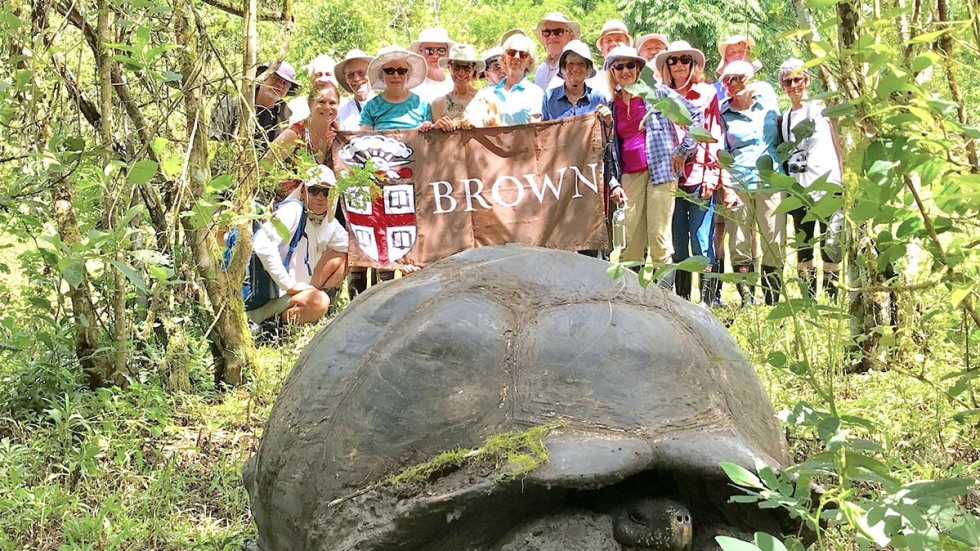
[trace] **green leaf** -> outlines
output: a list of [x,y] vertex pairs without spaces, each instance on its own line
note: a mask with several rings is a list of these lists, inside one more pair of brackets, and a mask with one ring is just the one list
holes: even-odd
[[84,265],[80,262],[76,261],[70,263],[61,270],[62,276],[69,285],[74,289],[78,289],[84,279]]
[[723,551],[761,551],[760,548],[752,543],[747,542],[726,536],[716,536],[715,539]]
[[184,160],[182,156],[172,155],[174,156],[168,156],[163,162],[161,166],[165,175],[169,177],[173,177],[181,173]]
[[951,296],[951,302],[954,307],[958,307],[963,301],[973,290],[973,284],[964,285],[960,284],[955,284]]
[[829,106],[825,108],[823,113],[825,117],[832,118],[847,117],[856,113],[856,109],[851,102],[845,102],[838,104]]
[[911,69],[916,72],[920,72],[933,65],[934,61],[933,57],[929,55],[920,55],[914,59],[911,65]]
[[668,95],[652,106],[662,112],[667,119],[676,124],[682,126],[690,126],[693,121],[687,108],[679,98],[673,95]]
[[783,543],[767,533],[757,532],[754,536],[755,543],[760,550],[765,551],[787,551],[787,549]]
[[625,267],[620,263],[612,263],[606,270],[606,276],[612,279],[617,279],[622,277],[624,273]]
[[722,462],[720,465],[731,481],[740,486],[759,489],[765,489],[765,487],[757,476],[743,467],[734,463],[726,462]]
[[277,217],[273,216],[270,220],[271,224],[276,231],[280,238],[284,241],[288,242],[291,238],[291,234],[289,228]]
[[782,352],[778,351],[770,352],[767,358],[767,362],[774,367],[781,368],[785,366],[787,361],[786,355]]
[[926,33],[920,34],[907,41],[905,44],[906,45],[921,43],[927,43],[933,41],[948,31],[950,29],[942,29],[942,30]]
[[818,436],[828,447],[832,451],[840,448],[846,438],[841,428],[840,419],[835,416],[831,416],[822,420],[817,427]]
[[703,126],[697,126],[691,128],[688,133],[688,136],[700,143],[716,143],[718,140],[713,137]]
[[129,182],[139,185],[149,182],[157,172],[159,166],[157,162],[147,159],[136,162],[128,174]]
[[213,179],[207,186],[207,193],[217,193],[230,188],[235,182],[234,176],[230,174],[223,174]]
[[139,290],[144,292],[148,291],[141,275],[132,267],[124,263],[113,260],[109,262],[122,272],[131,283]]

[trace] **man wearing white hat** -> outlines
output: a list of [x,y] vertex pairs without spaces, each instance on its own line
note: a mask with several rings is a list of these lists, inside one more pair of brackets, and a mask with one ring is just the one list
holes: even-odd
[[[720,76],[728,64],[737,61],[749,62],[756,74],[761,70],[763,64],[757,59],[750,59],[752,49],[755,45],[755,40],[747,35],[732,35],[717,45],[721,60],[716,71]],[[757,79],[754,83],[756,92],[760,94],[765,102],[776,105],[778,101],[774,88],[768,83]],[[729,96],[720,78],[714,84],[720,102]]]
[[427,72],[425,80],[411,91],[417,95],[426,102],[431,104],[434,100],[451,92],[453,88],[453,84],[439,65],[439,60],[448,56],[450,47],[456,43],[450,39],[446,30],[440,27],[432,27],[421,31],[418,39],[412,42],[409,47],[409,51],[419,54],[426,60]]
[[558,77],[559,67],[559,59],[566,45],[572,40],[578,40],[580,36],[580,25],[560,12],[551,12],[540,20],[533,31],[546,50],[547,56],[537,69],[535,75],[535,84],[546,92],[551,89],[561,85],[561,81]]
[[335,175],[327,166],[312,167],[309,178],[292,192],[286,200],[279,204],[273,216],[288,230],[289,238],[284,240],[272,221],[265,222],[253,236],[253,253],[259,260],[278,289],[278,297],[246,313],[251,321],[256,324],[278,317],[282,323],[291,324],[314,323],[325,315],[330,305],[328,290],[339,287],[344,277],[347,263],[348,233],[332,215],[334,206],[328,198],[329,189],[337,184]]
[[348,52],[343,60],[336,65],[336,73],[340,88],[354,95],[339,108],[337,122],[342,130],[355,131],[360,129],[360,114],[365,104],[375,95],[368,78],[368,68],[370,63],[375,58],[358,49],[353,49]]
[[[630,35],[625,23],[620,20],[613,19],[605,22],[595,43],[595,44],[605,59],[612,49],[618,46],[627,46],[632,47],[634,44],[634,38]],[[596,75],[586,81],[586,84],[595,90],[601,93],[608,99],[612,99],[612,92],[609,88],[608,79],[605,68],[598,70]]]
[[[256,126],[254,134],[257,146],[263,150],[288,126],[291,111],[282,98],[291,94],[301,85],[295,80],[295,70],[288,62],[283,61],[272,74],[255,86],[255,104]],[[241,105],[236,96],[225,95],[219,102],[214,111],[209,129],[209,137],[216,140],[227,141],[236,140],[238,127],[242,119]],[[261,64],[256,69],[256,77],[268,70],[268,64]]]

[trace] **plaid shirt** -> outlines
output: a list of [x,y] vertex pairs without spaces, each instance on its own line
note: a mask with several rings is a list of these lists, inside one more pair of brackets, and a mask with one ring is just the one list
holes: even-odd
[[[671,171],[671,158],[675,154],[685,159],[691,156],[698,144],[685,132],[683,140],[679,140],[678,132],[670,121],[659,111],[653,108],[650,101],[647,101],[648,116],[646,123],[646,150],[649,174],[651,183],[658,184],[677,180],[680,174]],[[654,104],[668,95],[680,101],[686,108],[692,120],[691,127],[703,126],[703,115],[700,109],[668,87],[658,83],[655,88],[656,96]]]

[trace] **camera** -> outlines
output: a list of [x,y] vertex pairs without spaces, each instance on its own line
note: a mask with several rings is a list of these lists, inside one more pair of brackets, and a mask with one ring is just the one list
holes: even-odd
[[808,155],[804,152],[800,152],[798,151],[791,157],[787,163],[787,170],[789,174],[796,174],[805,173],[807,170],[807,165]]

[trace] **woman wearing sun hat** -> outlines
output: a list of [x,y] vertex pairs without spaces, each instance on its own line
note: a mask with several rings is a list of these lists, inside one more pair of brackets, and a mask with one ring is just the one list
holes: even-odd
[[[693,154],[686,162],[679,183],[680,196],[675,199],[672,227],[675,264],[681,262],[692,255],[706,257],[709,263],[704,272],[717,271],[713,237],[714,215],[714,195],[716,190],[723,189],[726,205],[735,205],[739,199],[730,187],[727,173],[719,168],[718,159],[723,133],[719,105],[714,88],[707,83],[704,75],[705,55],[684,40],[674,42],[656,56],[655,63],[665,84],[696,106],[702,112],[704,129],[717,141],[698,143]],[[701,303],[707,305],[712,304],[718,292],[719,279],[700,277]],[[675,282],[678,295],[690,300],[691,290],[691,273],[678,271]]]
[[[732,184],[740,198],[741,204],[727,210],[726,230],[731,250],[731,263],[735,272],[747,274],[755,271],[755,255],[754,236],[758,231],[762,250],[761,265],[765,280],[764,291],[766,304],[771,304],[779,300],[781,281],[778,268],[782,266],[786,219],[785,214],[776,214],[782,195],[768,186],[760,176],[759,163],[769,164],[775,172],[783,172],[776,153],[778,134],[777,120],[779,113],[777,106],[769,104],[751,82],[756,70],[747,61],[736,61],[726,65],[721,77],[731,97],[721,104],[721,115],[725,125],[724,148],[734,157],[729,169],[732,177]],[[755,303],[754,286],[744,281],[736,284],[744,305]]]
[[557,75],[562,81],[562,85],[552,89],[547,92],[542,109],[542,118],[546,121],[595,112],[599,112],[607,122],[611,122],[611,113],[603,96],[586,84],[586,80],[596,75],[594,64],[587,44],[579,40],[573,40],[566,45],[558,60],[559,71]]
[[[668,119],[643,98],[632,95],[626,88],[636,82],[646,62],[631,46],[617,46],[608,52],[605,65],[609,80],[608,85],[615,95],[612,105],[615,130],[614,139],[619,152],[623,187],[628,201],[625,211],[626,220],[627,243],[619,258],[624,261],[644,261],[648,248],[651,262],[658,264],[669,264],[672,256],[671,225],[677,180],[686,160],[694,151],[696,143],[689,135],[677,132]],[[698,108],[662,84],[656,84],[654,101],[667,96],[673,97],[687,108],[692,120],[692,127],[702,126],[702,113]]]
[[470,45],[457,43],[450,48],[448,57],[440,59],[439,63],[442,68],[448,68],[454,85],[453,91],[434,101],[432,105],[432,117],[436,127],[445,130],[453,130],[453,121],[461,119],[466,107],[475,96],[477,91],[472,85],[478,74],[484,70],[486,66],[483,60],[477,58],[474,47]]
[[540,121],[544,92],[527,78],[527,74],[535,64],[535,45],[529,37],[521,34],[515,34],[507,39],[503,46],[504,53],[500,59],[505,70],[505,78],[498,85],[485,87],[468,106],[464,114],[465,125],[478,127],[519,125]]
[[390,46],[382,49],[368,67],[368,77],[375,89],[381,90],[380,94],[367,102],[362,111],[360,120],[361,130],[391,130],[419,128],[424,131],[432,126],[430,105],[409,90],[424,80],[426,75],[426,61],[422,56],[408,51],[398,46]]

